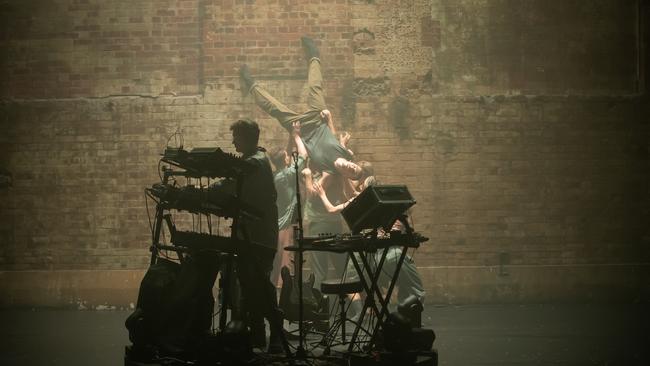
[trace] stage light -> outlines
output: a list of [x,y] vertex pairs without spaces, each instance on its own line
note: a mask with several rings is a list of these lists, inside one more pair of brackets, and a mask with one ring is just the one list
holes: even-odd
[[401,303],[397,306],[398,313],[402,315],[408,319],[410,324],[412,328],[422,328],[421,316],[423,309],[423,305],[418,297],[414,295],[410,295]]
[[430,329],[423,329],[421,326],[421,314],[423,310],[423,305],[417,296],[411,295],[398,305],[398,311],[389,314],[383,326],[383,348],[390,352],[403,353],[413,351],[431,351],[435,340],[435,332]]

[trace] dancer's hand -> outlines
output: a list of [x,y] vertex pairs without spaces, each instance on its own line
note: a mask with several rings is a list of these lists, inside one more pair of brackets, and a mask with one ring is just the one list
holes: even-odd
[[327,109],[325,109],[320,112],[320,114],[321,118],[327,121],[331,119],[331,112]]
[[381,239],[390,237],[389,236],[388,234],[383,228],[379,228],[377,231],[377,237]]
[[308,168],[304,168],[301,172],[302,175],[306,177],[312,175],[312,173],[310,169],[310,168],[306,167]]
[[300,136],[301,127],[301,123],[298,121],[294,121],[292,124],[292,134],[295,136]]
[[396,231],[403,232],[405,228],[403,224],[400,220],[396,220],[391,229],[391,231]]
[[322,186],[317,182],[313,182],[313,187],[316,192],[318,195],[322,195],[324,194],[324,190]]
[[350,133],[346,131],[345,132],[339,135],[339,140],[340,144],[344,147],[347,147],[347,143],[348,143],[351,137]]

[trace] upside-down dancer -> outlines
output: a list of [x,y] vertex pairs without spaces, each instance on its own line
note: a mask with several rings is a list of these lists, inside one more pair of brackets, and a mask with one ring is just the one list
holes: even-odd
[[[331,113],[327,109],[323,93],[320,54],[311,38],[303,37],[302,42],[309,65],[308,76],[309,91],[307,101],[308,110],[303,113],[297,113],[273,97],[253,79],[247,66],[243,65],[240,70],[240,74],[244,89],[252,94],[258,106],[276,119],[290,133],[297,123],[300,127],[300,135],[310,159],[310,166],[321,175],[320,182],[330,193],[332,198],[343,191],[340,176],[358,178],[362,171],[361,167],[352,161],[353,154],[345,145],[346,135],[342,136],[340,142],[335,136],[335,130]],[[305,220],[307,224],[307,234],[313,236],[326,233],[338,234],[344,232],[340,217],[327,213],[319,199],[308,194],[305,207]],[[330,260],[337,273],[342,273],[345,261],[345,255],[329,253],[310,253],[310,263],[315,275],[315,288],[319,287],[322,280],[327,277]]]
[[308,71],[308,83],[309,91],[307,101],[308,111],[301,113],[296,112],[277,100],[254,80],[247,65],[243,65],[240,70],[240,76],[243,83],[243,88],[253,96],[257,105],[266,112],[277,120],[290,133],[294,122],[299,122],[301,126],[301,135],[310,158],[312,170],[323,173],[323,186],[327,186],[329,176],[339,174],[351,179],[357,179],[361,172],[361,167],[352,161],[353,155],[351,151],[340,142],[345,141],[345,134],[340,141],[335,136],[335,130],[332,117],[326,105],[323,92],[320,54],[312,39],[303,36],[301,40],[309,64]]

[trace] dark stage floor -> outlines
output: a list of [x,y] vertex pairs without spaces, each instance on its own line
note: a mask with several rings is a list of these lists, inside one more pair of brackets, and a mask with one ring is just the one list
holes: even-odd
[[[427,306],[423,315],[424,326],[435,330],[437,337],[434,345],[439,354],[439,365],[650,365],[650,307],[646,305],[509,305]],[[85,365],[122,365],[124,348],[128,341],[128,336],[123,324],[130,311],[18,310],[5,310],[0,312],[0,351],[0,365]]]

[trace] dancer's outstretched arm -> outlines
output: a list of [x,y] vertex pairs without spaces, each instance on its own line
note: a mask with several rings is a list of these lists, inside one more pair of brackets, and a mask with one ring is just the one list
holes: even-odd
[[356,184],[355,186],[354,182],[349,179],[344,179],[343,189],[344,191],[344,195],[346,198],[350,198],[355,197],[360,193],[357,189]]
[[326,194],[326,193],[322,186],[318,183],[313,183],[314,188],[320,197],[326,209],[330,213],[337,213],[342,211],[356,196],[343,203],[336,205],[337,206],[332,205]]
[[300,134],[301,125],[299,121],[294,121],[292,124],[292,133],[291,131],[292,138],[299,156],[306,160],[308,156],[308,153]]
[[314,185],[313,178],[311,170],[307,167],[308,168],[304,168],[301,172],[305,180],[305,185],[306,193],[311,196],[317,195],[319,193],[314,189]]
[[349,132],[345,131],[339,135],[339,144],[349,152],[351,156],[354,156],[354,152],[348,147],[349,140],[351,139],[351,135]]
[[328,172],[324,171],[321,174],[321,179],[319,180],[319,184],[323,189],[327,189],[329,186],[331,181],[337,177],[335,176],[334,176]]

